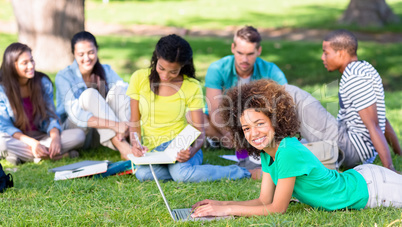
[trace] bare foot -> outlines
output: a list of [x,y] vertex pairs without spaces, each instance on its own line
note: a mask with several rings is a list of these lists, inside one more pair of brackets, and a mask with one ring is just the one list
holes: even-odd
[[63,158],[68,157],[69,157],[69,153],[67,151],[66,153],[57,155],[52,158],[52,160],[56,160],[54,161],[59,160]]
[[113,144],[120,153],[121,155],[121,159],[124,160],[129,160],[127,156],[127,155],[132,153],[131,150],[131,146],[126,140],[120,141],[116,136],[112,138],[112,142]]
[[256,168],[254,169],[249,170],[250,174],[251,172],[251,178],[255,180],[257,180],[261,179],[262,171],[262,169],[260,168]]

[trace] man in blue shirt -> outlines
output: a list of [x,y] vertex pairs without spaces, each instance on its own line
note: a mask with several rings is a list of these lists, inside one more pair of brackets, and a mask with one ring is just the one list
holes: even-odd
[[240,86],[254,80],[265,79],[270,79],[275,81],[282,85],[287,83],[284,73],[273,63],[265,61],[259,57],[263,48],[260,45],[261,37],[257,30],[251,26],[245,26],[236,32],[234,36],[234,40],[231,46],[232,55],[227,56],[211,64],[208,69],[205,79],[207,109],[205,116],[205,122],[208,122],[205,128],[207,137],[215,141],[220,141],[223,147],[232,148],[233,144],[228,132],[224,130],[225,123],[220,117],[218,107],[226,90],[236,86]]

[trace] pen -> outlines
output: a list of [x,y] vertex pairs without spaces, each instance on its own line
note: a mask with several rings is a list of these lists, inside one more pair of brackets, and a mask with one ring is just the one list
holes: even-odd
[[[134,132],[133,134],[135,139],[140,146],[141,151],[143,151],[143,147],[137,133],[138,132]],[[145,154],[144,155],[145,157]]]

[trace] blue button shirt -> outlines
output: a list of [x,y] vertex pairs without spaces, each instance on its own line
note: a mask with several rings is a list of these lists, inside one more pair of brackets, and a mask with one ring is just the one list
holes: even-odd
[[[11,136],[17,132],[23,132],[19,128],[15,127],[14,122],[15,124],[15,114],[12,109],[8,98],[6,95],[3,85],[0,85],[0,131],[7,134]],[[47,109],[54,112],[55,108],[53,100],[53,86],[51,81],[47,78],[43,77],[41,81],[42,85],[42,90],[44,95],[43,98],[48,108]],[[62,131],[59,123],[57,119],[53,118],[49,118],[39,122],[38,130],[42,132],[49,134],[51,129],[56,128],[61,132]],[[38,105],[37,103],[33,103],[33,105]]]
[[[56,112],[63,123],[69,115],[70,118],[77,126],[82,127],[87,127],[87,121],[94,115],[90,112],[82,109],[79,103],[79,97],[87,88],[86,84],[79,69],[78,63],[75,61],[71,65],[62,70],[57,73],[55,81],[56,89],[56,101],[57,103]],[[113,71],[109,65],[104,64],[102,66],[105,72],[105,79],[108,85],[110,91],[115,86],[129,86],[117,74],[117,73]]]

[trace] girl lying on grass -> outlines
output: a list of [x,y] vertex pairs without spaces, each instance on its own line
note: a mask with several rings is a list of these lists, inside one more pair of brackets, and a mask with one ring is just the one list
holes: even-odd
[[262,179],[260,197],[249,201],[226,201],[204,200],[193,205],[194,210],[193,217],[234,215],[238,216],[267,215],[271,213],[285,213],[287,209],[292,196],[313,207],[328,210],[335,210],[344,208],[355,209],[384,206],[402,207],[402,176],[386,168],[371,164],[361,165],[341,173],[325,168],[315,156],[295,138],[299,124],[292,99],[288,96],[283,87],[272,81],[266,80],[260,80],[228,91],[228,98],[224,100],[221,106],[223,118],[234,123],[228,126],[233,136],[236,149],[247,149],[250,154],[261,158],[263,174]]

